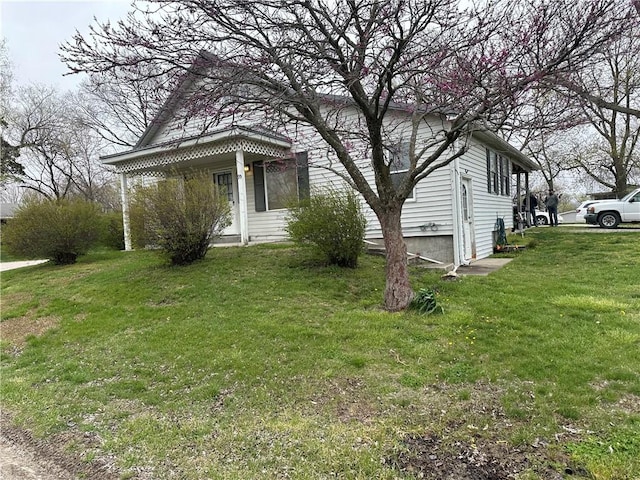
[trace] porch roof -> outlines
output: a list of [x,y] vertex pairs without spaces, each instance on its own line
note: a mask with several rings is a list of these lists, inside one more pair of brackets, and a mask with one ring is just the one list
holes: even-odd
[[472,135],[488,146],[493,148],[498,153],[504,154],[510,157],[513,162],[520,166],[522,171],[529,172],[536,170],[540,170],[540,167],[525,154],[493,132],[486,130],[475,130]]
[[236,150],[262,157],[280,158],[288,155],[292,145],[291,140],[267,130],[240,126],[234,126],[205,134],[148,146],[140,147],[124,152],[104,156],[100,158],[103,164],[113,165],[118,173],[150,174],[163,172],[173,167],[183,167],[203,165],[215,158],[234,158]]

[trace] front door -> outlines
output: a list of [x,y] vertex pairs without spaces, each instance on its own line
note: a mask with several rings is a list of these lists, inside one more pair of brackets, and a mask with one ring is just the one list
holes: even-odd
[[461,185],[461,206],[462,210],[461,214],[462,220],[463,239],[464,247],[464,256],[466,260],[476,258],[473,212],[471,179],[463,177]]
[[235,187],[235,176],[232,171],[223,171],[214,173],[214,180],[217,186],[224,190],[231,207],[231,224],[223,230],[223,235],[237,235],[240,233],[237,218],[238,218],[237,209],[238,205],[236,188]]

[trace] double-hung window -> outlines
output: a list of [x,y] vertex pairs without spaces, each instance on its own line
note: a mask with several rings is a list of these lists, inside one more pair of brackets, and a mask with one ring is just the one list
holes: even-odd
[[510,162],[508,158],[504,157],[489,149],[486,150],[487,172],[487,192],[503,196],[510,196]]

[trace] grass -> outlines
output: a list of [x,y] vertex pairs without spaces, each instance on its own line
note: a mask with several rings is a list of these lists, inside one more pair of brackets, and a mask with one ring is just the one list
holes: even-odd
[[87,461],[112,458],[122,477],[203,479],[290,478],[438,478],[416,444],[436,437],[453,466],[462,447],[491,456],[494,467],[510,464],[525,478],[547,478],[549,470],[574,473],[571,478],[636,479],[640,477],[640,285],[638,274],[640,239],[636,232],[569,233],[560,228],[527,232],[527,240],[536,246],[514,254],[510,264],[486,277],[466,277],[457,282],[442,281],[438,272],[416,267],[412,271],[414,289],[433,288],[444,314],[386,313],[380,307],[385,276],[382,258],[365,256],[355,271],[310,264],[305,252],[283,245],[213,249],[204,261],[180,269],[164,266],[152,252],[95,252],[69,267],[46,265],[2,273],[2,402],[17,424],[51,440],[62,439],[66,451]]

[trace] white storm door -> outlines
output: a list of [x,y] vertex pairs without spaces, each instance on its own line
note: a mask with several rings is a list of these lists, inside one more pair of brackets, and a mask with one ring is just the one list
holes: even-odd
[[464,259],[471,259],[476,257],[475,247],[474,226],[471,192],[471,180],[463,177],[461,185],[461,211],[464,250]]
[[240,234],[237,207],[238,209],[237,192],[235,176],[231,170],[214,173],[214,180],[217,186],[224,190],[231,207],[231,214],[232,220],[230,225],[223,230],[223,235],[236,235]]

